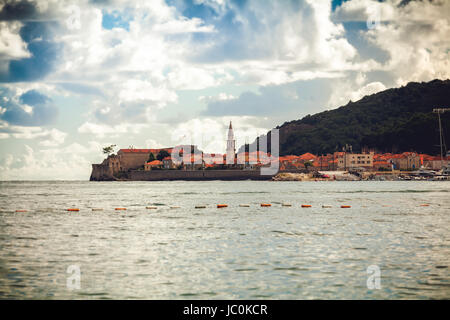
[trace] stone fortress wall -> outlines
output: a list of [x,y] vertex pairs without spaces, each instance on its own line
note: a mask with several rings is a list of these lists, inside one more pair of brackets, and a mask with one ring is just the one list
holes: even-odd
[[154,170],[148,171],[132,170],[129,175],[130,180],[137,181],[148,181],[171,180],[250,180],[270,180],[274,175],[261,175],[260,170]]

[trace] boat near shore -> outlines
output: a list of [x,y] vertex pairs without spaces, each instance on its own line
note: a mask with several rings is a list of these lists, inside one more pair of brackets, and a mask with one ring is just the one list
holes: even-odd
[[402,172],[398,171],[394,172],[366,172],[358,174],[346,171],[324,171],[305,173],[287,173],[283,172],[279,173],[272,178],[273,181],[450,181],[449,167],[437,172],[425,169],[414,172]]

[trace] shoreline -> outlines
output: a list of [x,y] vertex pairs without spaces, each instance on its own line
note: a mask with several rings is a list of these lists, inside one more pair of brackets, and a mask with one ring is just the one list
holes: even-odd
[[450,181],[450,176],[439,175],[431,176],[423,176],[408,172],[367,172],[357,173],[345,171],[322,171],[300,172],[284,171],[271,175],[262,175],[259,170],[186,170],[180,171],[176,170],[161,170],[147,171],[133,170],[126,173],[126,177],[104,176],[91,176],[89,181],[242,181],[246,180],[257,181],[298,181],[300,182],[311,181],[315,182],[320,181]]

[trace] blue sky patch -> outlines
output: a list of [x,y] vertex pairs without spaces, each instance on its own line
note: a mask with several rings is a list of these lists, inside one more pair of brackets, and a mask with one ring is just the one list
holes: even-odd
[[101,12],[103,13],[102,20],[102,27],[109,30],[115,28],[121,28],[126,30],[129,31],[129,23],[132,19],[123,14],[116,10],[114,10],[110,13],[108,13],[105,9]]
[[[54,122],[58,114],[58,108],[53,103],[52,99],[41,93],[36,90],[31,90],[26,92],[19,97],[19,104],[12,99],[12,92],[8,89],[2,88],[4,89],[0,89],[0,97],[7,97],[8,101],[3,101],[2,105],[6,110],[0,115],[0,119],[4,120],[13,125],[28,126],[37,126],[46,125]],[[31,113],[26,112],[23,107],[21,107],[25,104],[33,107],[33,112]]]

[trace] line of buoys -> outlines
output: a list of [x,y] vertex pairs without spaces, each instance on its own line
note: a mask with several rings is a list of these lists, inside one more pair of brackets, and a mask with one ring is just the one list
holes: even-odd
[[[69,208],[65,210],[71,212],[77,212],[81,210],[78,208]],[[281,207],[292,207],[292,203],[281,203]],[[14,211],[17,213],[25,213],[29,210],[22,209],[18,209]],[[270,207],[273,205],[270,203],[261,203],[260,206],[263,207]],[[208,207],[205,205],[195,205],[195,209],[202,209]],[[228,204],[217,204],[217,208],[224,208],[228,207]],[[313,206],[309,204],[301,204],[301,208],[310,208]],[[127,210],[127,208],[123,207],[118,207],[113,210],[121,211]],[[146,209],[158,209],[158,206],[146,206]],[[92,211],[103,211],[103,208],[91,208]],[[332,205],[324,204],[321,208],[332,208]],[[425,203],[423,204],[419,204],[420,207],[429,207],[430,204]],[[250,204],[239,204],[239,207],[250,207]],[[351,208],[351,205],[341,205],[340,208]],[[180,206],[169,206],[170,209],[176,209],[181,208]],[[361,206],[364,207],[366,206]]]
[[427,207],[430,205],[428,204],[422,204],[419,206],[423,207]]

